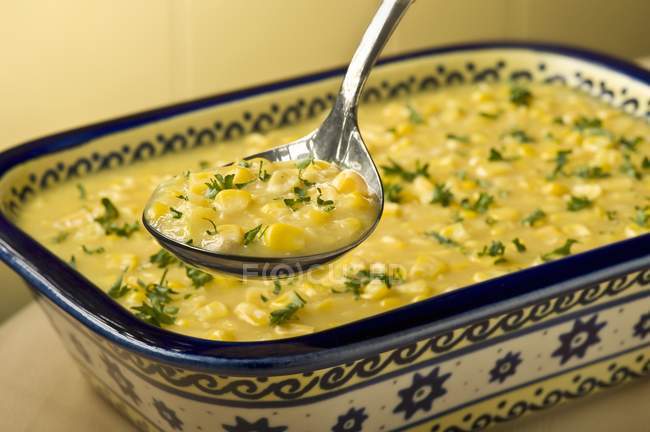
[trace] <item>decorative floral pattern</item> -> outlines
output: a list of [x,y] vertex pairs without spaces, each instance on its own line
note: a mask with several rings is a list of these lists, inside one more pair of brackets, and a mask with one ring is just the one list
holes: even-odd
[[494,367],[490,371],[490,378],[489,382],[497,382],[502,383],[509,377],[515,374],[518,366],[522,363],[521,352],[514,353],[510,352],[503,357],[497,360]]
[[363,424],[368,417],[365,413],[365,408],[356,409],[351,407],[348,412],[338,417],[337,423],[330,429],[334,432],[361,432],[363,428]]
[[642,315],[639,320],[634,326],[634,331],[633,335],[641,339],[645,339],[645,337],[650,335],[650,312]]
[[138,395],[136,394],[133,383],[125,377],[118,365],[109,360],[106,356],[102,354],[101,357],[102,361],[105,363],[109,376],[116,382],[123,394],[131,400],[134,404],[139,405],[141,401]]
[[443,385],[450,377],[452,373],[447,373],[440,375],[440,368],[436,367],[427,375],[421,375],[418,373],[414,373],[412,384],[410,387],[400,390],[398,393],[402,401],[396,406],[393,412],[396,413],[403,411],[406,420],[410,419],[418,410],[428,411],[431,410],[434,400],[446,394],[447,390]]
[[573,357],[582,358],[584,357],[588,348],[600,342],[601,338],[597,335],[606,324],[606,322],[597,323],[598,315],[596,314],[584,322],[579,318],[574,322],[573,327],[569,332],[561,334],[559,337],[561,344],[559,348],[552,353],[552,357],[560,357],[560,364],[563,365]]
[[252,423],[250,423],[242,417],[237,416],[235,419],[236,425],[229,425],[223,424],[223,430],[227,432],[283,432],[287,431],[287,426],[270,426],[267,418],[262,418]]
[[159,414],[174,430],[183,430],[183,423],[177,416],[175,411],[170,408],[162,401],[154,398],[153,403]]

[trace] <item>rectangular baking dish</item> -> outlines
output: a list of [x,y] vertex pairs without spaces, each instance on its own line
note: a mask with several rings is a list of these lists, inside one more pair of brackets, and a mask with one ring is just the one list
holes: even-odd
[[[269,342],[226,343],[198,339],[155,328],[138,320],[85,278],[12,223],[23,202],[58,183],[144,160],[294,123],[321,114],[330,107],[343,70],[339,69],[139,113],[38,139],[0,153],[0,257],[27,281],[70,353],[93,386],[142,431],[356,431],[403,430],[458,431],[481,429],[650,374],[650,238],[648,234],[453,291],[409,306],[316,334]],[[650,73],[631,64],[585,50],[545,44],[497,42],[430,49],[386,59],[373,73],[362,99],[369,102],[466,83],[503,80],[548,82],[582,90],[636,116],[650,120]]]

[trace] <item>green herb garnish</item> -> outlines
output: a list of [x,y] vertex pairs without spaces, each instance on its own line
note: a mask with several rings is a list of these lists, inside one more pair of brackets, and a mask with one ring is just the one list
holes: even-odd
[[212,228],[212,230],[208,229],[206,230],[206,234],[209,235],[216,235],[218,232],[216,224],[211,219],[207,218],[203,218],[203,220],[205,220],[211,224]]
[[618,145],[619,144],[626,149],[633,152],[637,150],[637,146],[642,142],[643,142],[643,138],[640,136],[638,136],[632,139],[628,139],[624,137],[620,137],[618,141]]
[[514,129],[506,134],[506,135],[511,137],[518,141],[520,143],[532,143],[536,141],[523,130],[521,129]]
[[297,292],[293,291],[294,297],[292,301],[283,308],[275,310],[270,313],[270,325],[275,326],[281,325],[292,319],[297,312],[305,306],[306,302]]
[[537,222],[542,220],[546,217],[546,213],[542,210],[541,209],[537,209],[532,212],[532,213],[522,220],[522,224],[528,226],[534,226]]
[[420,113],[412,106],[412,105],[408,104],[406,106],[409,112],[409,121],[414,124],[420,124],[424,123],[424,120]]
[[288,207],[293,211],[298,210],[302,205],[310,202],[311,198],[307,194],[307,190],[299,187],[294,187],[293,193],[295,194],[295,198],[289,198],[283,199],[284,204]]
[[117,279],[112,285],[107,292],[110,297],[117,299],[123,296],[128,293],[131,289],[125,284],[123,284],[123,278],[125,270]]
[[567,239],[564,245],[546,254],[541,257],[543,261],[549,261],[557,257],[562,257],[567,256],[571,254],[571,247],[575,244],[580,242],[574,239]]
[[82,183],[78,183],[77,182],[76,187],[78,190],[79,195],[79,199],[84,200],[86,199],[87,195],[87,193],[85,188]]
[[384,184],[384,191],[386,198],[389,202],[399,203],[401,200],[401,194],[403,187],[399,184],[392,184]]
[[204,285],[210,282],[214,279],[212,275],[193,267],[186,266],[186,276],[192,281],[192,285],[196,288],[199,288]]
[[430,202],[432,204],[439,204],[444,207],[448,207],[453,200],[453,194],[450,189],[446,187],[444,183],[436,183],[434,186],[433,196]]
[[107,198],[105,197],[100,200],[104,208],[104,214],[94,219],[98,223],[101,225],[104,230],[106,235],[114,234],[121,237],[129,238],[133,233],[139,229],[138,221],[131,224],[125,223],[121,226],[116,222],[119,217],[119,212],[112,202]]
[[164,268],[170,265],[177,264],[181,262],[173,255],[165,249],[160,249],[157,253],[149,257],[149,262],[156,265],[160,268]]
[[624,163],[620,166],[619,171],[624,174],[637,180],[641,180],[643,176],[642,174],[636,167],[628,154],[624,154]]
[[481,214],[486,212],[490,206],[494,201],[494,197],[482,191],[479,196],[475,202],[471,203],[469,199],[465,198],[461,201],[460,205],[467,210],[471,210]]
[[593,205],[592,201],[586,197],[578,196],[572,196],[567,204],[567,210],[574,212],[589,208]]
[[210,162],[205,160],[200,160],[198,163],[200,169],[206,169],[210,167]]
[[178,311],[178,307],[173,307],[168,305],[172,300],[172,294],[178,294],[169,287],[166,280],[167,270],[166,268],[159,282],[150,284],[145,287],[146,295],[146,300],[139,306],[131,308],[136,311],[136,316],[149,324],[159,327],[163,325],[169,325],[175,323],[175,317]]
[[494,257],[503,256],[505,252],[505,245],[500,241],[492,241],[489,246],[485,245],[482,250],[478,254],[478,256],[487,256]]
[[100,254],[105,252],[105,248],[101,246],[98,247],[94,249],[89,248],[85,245],[82,245],[82,248],[83,252],[89,255]]
[[234,180],[235,174],[229,174],[224,177],[220,174],[216,173],[213,177],[209,182],[205,183],[208,187],[206,191],[205,196],[210,199],[215,198],[217,194],[223,190],[231,189],[235,189]]
[[478,113],[481,117],[483,117],[487,119],[494,120],[498,119],[502,113],[501,111],[493,113],[485,112],[482,111]]
[[424,234],[437,240],[439,244],[447,246],[458,246],[457,242],[450,238],[446,237],[439,233],[434,231],[428,231],[424,233]]
[[399,176],[403,180],[407,182],[411,182],[419,176],[429,178],[428,169],[429,165],[428,163],[421,165],[420,161],[416,159],[415,166],[415,171],[410,171],[406,169],[392,159],[389,159],[391,165],[382,165],[381,167],[383,171],[386,176]]
[[387,288],[391,288],[396,284],[401,282],[405,279],[399,272],[395,272],[391,275],[384,272],[379,272],[367,270],[361,270],[353,275],[346,275],[345,288],[345,292],[351,292],[357,298],[359,298],[364,288],[373,280],[380,280],[385,284]]
[[470,139],[468,135],[459,135],[451,133],[446,134],[446,138],[452,140],[464,143],[469,143]]
[[512,240],[512,242],[516,248],[519,253],[524,253],[527,249],[525,245],[518,239],[520,238],[516,238]]
[[533,95],[528,89],[522,86],[515,85],[510,88],[510,94],[509,101],[518,106],[529,106],[532,100]]
[[273,282],[274,286],[273,293],[275,295],[279,295],[282,290],[282,286],[279,280],[275,279]]
[[583,132],[589,130],[602,130],[602,122],[599,118],[593,117],[595,118],[590,118],[582,116],[574,121],[574,128],[579,131]]
[[69,237],[70,233],[71,232],[65,231],[61,231],[54,237],[52,241],[56,244],[59,244],[64,242]]
[[650,216],[649,212],[650,210],[650,206],[641,207],[637,206],[635,208],[635,215],[632,220],[639,226],[644,228],[648,227],[650,220]]
[[323,211],[328,212],[333,211],[335,208],[334,201],[332,200],[323,200],[322,197],[322,192],[320,188],[317,188],[318,193],[317,200],[317,204]]
[[590,167],[588,166],[578,168],[575,172],[576,176],[586,179],[597,179],[610,177],[609,173],[603,170],[603,168],[599,166]]
[[182,217],[183,213],[179,211],[172,207],[170,207],[170,211],[171,211],[174,219],[179,219]]
[[185,201],[189,201],[189,199],[186,195],[182,194],[180,194],[175,197],[177,198]]
[[258,173],[258,178],[260,181],[267,182],[271,177],[271,175],[265,170],[263,170],[263,166],[264,162],[262,159],[259,164]]
[[572,150],[561,150],[556,153],[555,166],[553,172],[549,177],[549,179],[554,179],[560,174],[566,175],[564,172],[564,167],[568,164],[569,160],[569,156],[572,152]]
[[248,245],[255,241],[259,233],[260,238],[263,232],[261,234],[260,232],[262,229],[262,224],[260,224],[250,230],[245,232],[243,236],[243,243],[244,245]]

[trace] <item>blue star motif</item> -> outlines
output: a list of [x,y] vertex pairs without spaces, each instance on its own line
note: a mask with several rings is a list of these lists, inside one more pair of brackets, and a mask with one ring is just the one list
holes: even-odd
[[334,432],[361,432],[363,428],[363,424],[368,417],[365,413],[365,408],[356,409],[351,407],[348,412],[338,417],[337,423],[330,429]]
[[224,431],[229,432],[283,432],[287,431],[287,426],[278,426],[274,427],[270,426],[267,418],[262,418],[258,420],[253,423],[249,423],[248,421],[241,417],[237,416],[235,419],[236,425],[230,425],[222,424]]
[[154,398],[153,403],[159,414],[174,430],[183,430],[183,423],[177,416],[175,411],[171,409],[162,401]]
[[118,365],[109,360],[106,356],[102,354],[101,357],[102,360],[105,364],[109,375],[117,384],[126,397],[132,400],[134,404],[139,405],[141,400],[135,392],[134,386],[132,382],[127,379],[121,371]]
[[645,337],[650,335],[650,312],[641,315],[639,320],[634,326],[634,331],[633,335],[641,339],[645,339]]
[[569,332],[561,334],[559,337],[561,344],[559,348],[552,353],[552,357],[560,357],[560,364],[563,365],[573,357],[584,358],[588,348],[599,343],[601,340],[598,334],[606,324],[606,322],[597,323],[598,315],[595,315],[584,322],[579,318],[573,323],[573,327]]
[[412,417],[418,410],[429,411],[431,410],[434,400],[446,394],[447,390],[442,386],[450,377],[451,373],[439,375],[440,367],[436,367],[427,375],[421,375],[417,373],[414,374],[412,383],[410,387],[400,390],[398,393],[402,401],[397,405],[393,412],[396,413],[403,411],[406,420]]
[[489,382],[497,382],[502,383],[509,377],[515,374],[518,366],[522,363],[521,352],[514,353],[509,351],[505,356],[497,360],[494,367],[489,371],[490,375],[490,379]]

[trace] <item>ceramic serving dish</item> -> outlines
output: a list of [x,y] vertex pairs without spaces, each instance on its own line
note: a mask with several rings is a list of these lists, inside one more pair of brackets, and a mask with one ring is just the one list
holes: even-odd
[[[227,343],[197,339],[154,328],[135,318],[82,276],[11,223],[23,203],[46,188],[57,187],[57,183],[147,159],[293,123],[320,114],[330,107],[342,70],[335,70],[185,103],[93,125],[32,141],[0,154],[0,257],[27,280],[73,358],[93,386],[142,431],[213,431],[242,432],[402,430],[457,431],[481,429],[650,374],[650,235],[645,235],[467,287],[367,319],[311,335],[271,342]],[[532,44],[492,43],[438,48],[390,58],[374,71],[364,96],[366,102],[458,84],[493,80],[536,80],[580,89],[642,118],[650,119],[650,73],[630,64],[590,52],[564,47]]]

